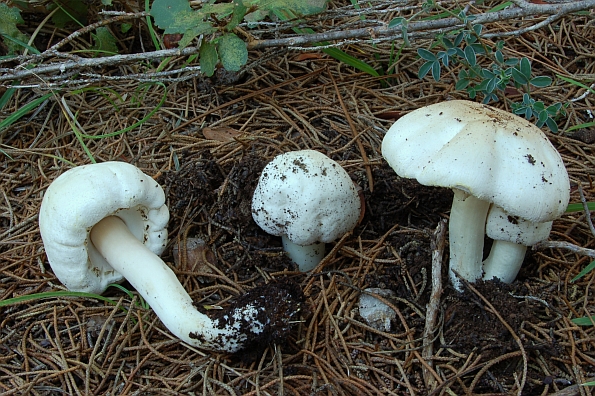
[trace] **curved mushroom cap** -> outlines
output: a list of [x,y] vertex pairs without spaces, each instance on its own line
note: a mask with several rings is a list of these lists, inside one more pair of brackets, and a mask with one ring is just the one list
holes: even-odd
[[552,227],[552,221],[540,222],[531,222],[520,217],[511,215],[506,212],[500,207],[496,205],[491,205],[486,222],[486,235],[490,238],[496,240],[505,241],[525,246],[531,246],[539,242],[548,238]]
[[252,214],[256,223],[269,234],[280,236],[285,235],[295,244],[305,246],[319,242],[328,243],[338,238],[355,227],[360,216],[361,206],[360,198],[350,177],[340,165],[323,154],[313,150],[303,150],[282,154],[276,157],[264,168],[253,196],[252,205]]
[[510,214],[535,222],[550,221],[560,216],[566,209],[569,199],[569,179],[560,155],[540,129],[525,119],[487,105],[461,100],[452,100],[420,108],[400,118],[388,131],[382,142],[382,155],[399,176],[417,179],[421,184],[461,189],[480,199],[495,203]]
[[168,236],[166,226],[169,219],[169,213],[165,203],[165,196],[161,186],[134,166],[123,162],[106,162],[81,166],[69,170],[58,177],[48,188],[43,198],[39,215],[39,227],[47,256],[54,273],[69,290],[97,293],[102,293],[110,283],[122,282],[123,277],[111,267],[93,246],[89,238],[89,233],[92,227],[105,217],[112,215],[120,217],[126,224],[134,236],[156,254],[160,254],[165,248]]

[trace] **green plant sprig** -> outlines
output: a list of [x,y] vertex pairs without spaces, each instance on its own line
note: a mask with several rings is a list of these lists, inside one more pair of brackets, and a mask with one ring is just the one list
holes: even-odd
[[[558,103],[547,106],[541,101],[536,100],[531,97],[531,91],[532,87],[542,88],[551,85],[552,79],[546,76],[533,76],[530,59],[524,57],[519,59],[515,58],[506,59],[503,54],[504,42],[500,41],[493,47],[489,47],[482,38],[483,24],[471,24],[475,17],[462,11],[457,16],[466,26],[466,28],[449,34],[440,36],[430,48],[441,47],[436,53],[430,50],[421,48],[416,52],[424,62],[418,72],[418,78],[423,79],[430,71],[435,81],[440,81],[443,67],[449,69],[453,64],[460,67],[454,89],[466,91],[471,99],[482,96],[482,102],[486,104],[501,99],[507,100],[513,112],[530,120],[534,118],[538,127],[545,125],[554,132],[559,131],[554,118],[564,112],[562,104]],[[522,102],[513,102],[507,99],[504,91],[511,86],[524,92]],[[486,58],[492,63],[487,67],[483,67],[479,61],[480,56]]]

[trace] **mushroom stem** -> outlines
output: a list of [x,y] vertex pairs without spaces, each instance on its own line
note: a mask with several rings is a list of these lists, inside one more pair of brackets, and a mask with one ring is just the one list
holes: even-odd
[[458,278],[455,272],[461,277],[471,282],[473,282],[482,277],[482,267],[483,249],[486,219],[490,203],[467,193],[460,189],[453,188],[454,196],[450,214],[449,228],[450,250],[450,269],[449,274],[452,282],[455,288],[460,291],[462,288],[461,282]]
[[523,245],[501,240],[494,240],[491,250],[489,255],[483,263],[483,269],[484,271],[483,280],[491,280],[495,277],[505,283],[512,283],[520,270],[524,259],[527,247]]
[[317,266],[324,257],[325,253],[325,243],[317,243],[304,246],[293,243],[286,235],[282,235],[282,241],[283,247],[292,261],[298,265],[300,271],[305,272],[312,270]]
[[[113,268],[124,276],[149,304],[163,323],[172,333],[185,342],[194,346],[210,349],[217,349],[232,352],[236,350],[238,342],[230,341],[222,347],[215,347],[216,338],[224,335],[230,338],[234,337],[233,331],[229,329],[218,329],[209,317],[197,311],[190,296],[182,286],[174,273],[160,258],[141,243],[129,230],[124,221],[115,216],[110,216],[103,219],[92,228],[90,235],[93,245]],[[200,335],[193,338],[191,333]]]

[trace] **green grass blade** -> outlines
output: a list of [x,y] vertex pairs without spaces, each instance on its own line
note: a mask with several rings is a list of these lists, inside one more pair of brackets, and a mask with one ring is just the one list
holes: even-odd
[[507,1],[494,7],[489,10],[488,9],[488,13],[501,11],[510,6],[513,4],[511,1]]
[[[348,54],[343,51],[336,48],[326,48],[321,51],[337,60],[342,62],[361,71],[369,74],[375,77],[379,77],[379,74],[373,67],[366,63]],[[319,45],[324,45],[323,43]]]
[[165,103],[167,96],[167,90],[165,85],[161,82],[156,82],[147,84],[156,84],[164,88],[164,93],[159,104],[153,109],[143,118],[135,123],[121,130],[113,132],[108,134],[98,135],[90,135],[84,134],[79,132],[82,138],[91,139],[99,139],[117,136],[127,132],[136,128],[141,125],[153,116]]
[[42,103],[51,97],[54,93],[49,93],[28,103],[12,114],[5,119],[0,122],[0,131],[1,131],[8,127],[28,113],[28,112],[37,107]]
[[[337,48],[326,48],[321,51],[334,58],[342,62],[361,71],[369,74],[375,77],[379,77],[380,75],[373,67],[362,61],[352,56]],[[284,21],[297,18],[288,10],[272,10],[278,18]],[[306,28],[305,29],[293,28],[294,32],[301,34],[311,34],[315,33],[312,29]],[[325,46],[331,44],[328,42],[323,42],[319,43],[315,43],[314,46]]]
[[595,261],[593,261],[588,265],[582,270],[581,270],[579,274],[574,277],[571,281],[571,282],[575,282],[577,280],[581,278],[590,272],[595,268]]
[[106,91],[110,93],[116,97],[120,103],[124,103],[124,99],[118,92],[111,88],[105,87],[86,87],[84,88],[78,89],[71,92],[72,95],[77,95],[89,91],[91,91],[100,95],[105,99],[113,106],[116,111],[120,111],[120,109],[115,101],[107,94],[102,91]]
[[595,94],[595,90],[592,88],[582,83],[571,78],[567,77],[557,74],[556,76],[564,81],[565,81],[573,85],[575,85],[585,89],[594,94]]
[[7,104],[10,100],[16,91],[16,89],[14,88],[8,88],[2,96],[1,98],[0,96],[0,109],[3,109]]
[[590,316],[592,317],[584,317],[572,319],[571,322],[580,326],[592,326],[595,321],[595,316]]
[[[574,204],[569,204],[566,210],[566,213],[570,213],[582,211],[584,210],[583,204],[581,203],[572,203]],[[588,202],[587,205],[588,210],[593,211],[595,211],[595,202]]]
[[28,44],[27,43],[4,34],[0,33],[0,36],[3,38],[13,42],[25,48],[31,52],[32,53],[36,54],[40,54],[40,51],[33,47]]
[[76,297],[89,298],[107,302],[113,305],[117,305],[117,302],[109,298],[96,294],[92,293],[69,291],[54,291],[52,292],[48,292],[36,293],[12,298],[0,301],[0,307],[3,307],[37,300],[44,299],[52,298],[69,297]]
[[[129,296],[130,300],[134,298],[134,294],[129,290],[122,286],[122,285],[113,283],[115,284],[109,284],[107,288],[112,287],[116,288],[120,290]],[[144,300],[142,296],[139,295],[139,301],[137,301],[136,305],[145,309],[150,309],[150,307],[148,303]]]
[[580,129],[589,128],[595,126],[595,122],[589,122],[587,123],[586,123],[575,125],[565,130],[567,131],[564,132],[569,132]]
[[[150,36],[156,50],[161,50],[161,47],[155,31],[153,25],[152,20],[150,15],[146,15],[146,20]],[[148,14],[149,13],[151,8],[149,2],[149,0],[145,0],[145,10]]]

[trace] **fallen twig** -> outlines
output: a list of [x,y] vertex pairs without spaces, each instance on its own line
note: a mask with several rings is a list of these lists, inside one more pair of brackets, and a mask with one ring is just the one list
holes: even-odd
[[[433,367],[433,336],[436,329],[436,322],[438,315],[441,295],[443,291],[441,277],[442,261],[445,244],[446,224],[446,220],[441,220],[435,230],[431,241],[432,257],[432,269],[431,273],[432,289],[429,303],[427,305],[424,332],[423,334],[424,346],[422,350],[422,356],[427,362],[430,367]],[[434,377],[424,367],[423,370],[425,384],[428,389],[433,390],[436,382]]]

